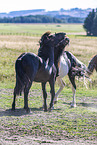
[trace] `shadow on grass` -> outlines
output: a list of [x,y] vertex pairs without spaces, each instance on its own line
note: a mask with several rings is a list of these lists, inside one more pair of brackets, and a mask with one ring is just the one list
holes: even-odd
[[0,117],[5,116],[20,116],[29,114],[29,115],[33,113],[33,111],[44,111],[40,108],[30,108],[30,112],[29,113],[27,112],[26,111],[24,108],[18,108],[20,109],[15,109],[14,111],[10,109],[5,109],[7,110],[0,111]]
[[[82,105],[84,107],[89,107],[96,108],[97,110],[97,104],[95,104],[91,102],[92,103],[88,102],[90,103],[86,102],[88,103],[76,103],[77,106],[81,106]],[[71,105],[71,103],[64,102],[63,104],[67,105]],[[71,106],[71,108],[72,108],[72,107]]]
[[[16,109],[13,111],[11,109],[2,110],[2,111],[0,111],[0,117],[2,117],[2,116],[23,116],[23,115],[28,115],[28,114],[30,115],[30,114],[33,114],[33,112],[35,113],[35,112],[40,112],[43,111],[44,112],[43,110],[43,107],[40,107],[40,108],[30,108],[30,112],[28,113],[28,112],[26,112],[26,110],[23,108]],[[61,110],[61,109],[54,109],[56,111],[56,110]],[[35,112],[34,112],[35,111]]]
[[87,107],[97,108],[97,104],[91,103],[80,103],[82,106]]

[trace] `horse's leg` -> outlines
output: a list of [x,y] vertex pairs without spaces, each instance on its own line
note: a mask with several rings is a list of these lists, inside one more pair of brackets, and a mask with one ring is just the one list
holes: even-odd
[[24,92],[24,110],[25,108],[27,112],[30,112],[30,110],[28,106],[28,96],[30,88],[32,84],[33,83],[29,83],[29,85],[28,83],[26,87],[25,85]]
[[76,100],[75,96],[76,90],[75,77],[76,76],[72,76],[72,73],[68,73],[69,78],[72,85],[73,98],[73,100],[71,104],[71,107],[76,107]]
[[72,84],[72,86],[73,98],[73,100],[71,104],[71,107],[76,107],[76,101],[75,96],[76,90],[73,86]]
[[46,113],[47,110],[47,106],[46,101],[47,97],[46,88],[46,83],[42,83],[43,98],[44,102],[43,107],[45,108],[43,108]]
[[16,86],[14,89],[14,96],[12,106],[12,110],[15,110],[15,106],[16,94]]
[[55,105],[58,101],[58,97],[61,91],[62,91],[66,84],[65,83],[60,77],[57,78],[58,84],[60,87],[56,94],[55,93],[54,103]]
[[51,79],[49,82],[51,90],[50,91],[51,95],[51,99],[50,106],[48,110],[49,111],[51,111],[52,106],[53,108],[54,103],[55,91],[54,85],[55,83],[54,79]]

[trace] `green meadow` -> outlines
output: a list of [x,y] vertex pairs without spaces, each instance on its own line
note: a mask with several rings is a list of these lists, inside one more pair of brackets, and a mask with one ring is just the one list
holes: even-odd
[[[76,91],[76,96],[77,108],[71,108],[70,104],[72,101],[72,94],[71,85],[67,76],[62,79],[66,82],[66,86],[60,94],[59,98],[58,103],[54,105],[54,110],[51,112],[43,112],[41,108],[43,104],[43,99],[41,89],[41,84],[34,82],[30,90],[29,97],[29,107],[31,108],[31,112],[28,115],[23,108],[24,101],[23,96],[17,96],[16,103],[16,111],[14,112],[11,111],[11,106],[13,99],[13,91],[15,84],[15,62],[17,58],[21,53],[26,52],[34,52],[36,55],[39,47],[39,42],[41,35],[47,31],[51,31],[51,33],[60,32],[65,32],[70,39],[70,44],[66,48],[66,50],[71,52],[81,61],[88,66],[89,61],[91,60],[93,56],[97,54],[97,37],[90,37],[86,36],[85,30],[83,28],[82,24],[0,24],[0,136],[1,140],[0,144],[9,144],[13,143],[13,144],[21,142],[21,144],[31,142],[31,138],[33,140],[33,144],[39,144],[43,143],[52,144],[66,144],[64,143],[70,144],[74,144],[75,142],[79,144],[85,143],[86,144],[97,144],[97,73],[95,70],[90,77],[92,80],[91,84],[86,78],[88,89],[84,86],[83,79],[76,79],[77,90]],[[50,95],[49,90],[50,92],[49,84],[47,84],[48,100],[47,98],[48,107],[50,100]],[[57,91],[59,87],[56,81],[55,90]]]
[[66,25],[62,24],[32,24],[34,25],[30,24],[0,24],[0,34],[7,35],[5,34],[12,35],[26,35],[37,36],[41,36],[44,32],[49,31],[51,31],[53,33],[57,32],[61,32],[65,31],[67,33],[75,33],[86,32],[83,29],[82,24],[64,24]]

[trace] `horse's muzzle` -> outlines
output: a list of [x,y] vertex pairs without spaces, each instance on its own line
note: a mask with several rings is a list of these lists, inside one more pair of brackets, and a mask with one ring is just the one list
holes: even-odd
[[67,36],[65,39],[65,44],[67,45],[68,44],[69,46],[70,40]]

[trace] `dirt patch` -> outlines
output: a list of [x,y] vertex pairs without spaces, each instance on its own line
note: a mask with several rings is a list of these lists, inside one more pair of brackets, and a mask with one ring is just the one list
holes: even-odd
[[[77,101],[77,108],[70,108],[70,100],[64,100],[62,95],[60,96],[58,104],[55,105],[55,109],[51,112],[43,112],[42,107],[41,109],[42,103],[40,95],[40,90],[35,90],[29,93],[29,105],[31,110],[29,114],[22,108],[21,109],[23,98],[24,97],[17,98],[17,104],[18,102],[20,103],[15,106],[17,106],[15,111],[11,111],[11,107],[12,99],[12,91],[14,90],[8,89],[3,89],[1,90],[0,91],[0,101],[3,102],[3,107],[1,102],[0,111],[0,144],[3,145],[13,144],[16,145],[28,144],[26,145],[32,144],[36,145],[43,144],[49,145],[51,144],[55,145],[58,144],[65,145],[63,144],[70,145],[84,145],[97,144],[97,140],[96,136],[97,130],[97,112],[94,111],[97,110],[96,97],[93,98],[89,96],[90,97],[85,97],[85,96]],[[82,101],[84,97],[84,102],[82,102]],[[48,101],[49,103],[49,98]]]
[[22,145],[23,144],[30,145],[28,144],[38,145],[43,144],[50,145],[54,144],[52,145],[60,145],[58,144],[63,145],[72,145],[70,144],[75,145],[96,145],[97,143],[96,141],[88,141],[75,139],[73,140],[61,140],[57,141],[59,140],[56,141],[54,140],[41,137],[34,137],[30,136],[20,137],[16,136],[10,137],[9,138],[5,136],[5,139],[1,139],[0,142],[0,144],[8,145],[8,144],[12,145],[10,144],[19,145],[17,144]]

